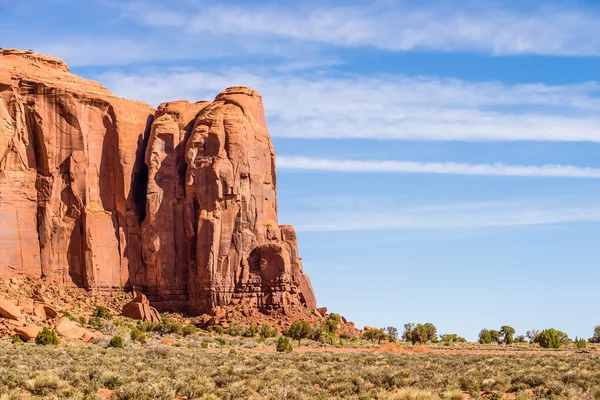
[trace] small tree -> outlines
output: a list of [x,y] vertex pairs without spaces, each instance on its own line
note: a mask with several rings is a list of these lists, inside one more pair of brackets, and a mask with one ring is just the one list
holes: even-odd
[[341,322],[341,318],[340,314],[332,313],[327,316],[326,323],[328,329],[331,333],[335,333],[338,329],[339,325]]
[[500,342],[501,342],[508,345],[513,343],[514,339],[515,329],[509,326],[502,326],[500,330],[500,336],[501,334]]
[[390,326],[387,327],[382,330],[389,336],[389,337],[394,339],[395,340],[399,339],[398,338],[398,329],[394,327]]
[[38,334],[35,339],[35,343],[39,345],[58,345],[58,338],[56,332],[55,332],[51,330],[46,327],[44,327]]
[[260,327],[259,336],[262,338],[268,338],[277,336],[278,333],[276,328],[267,325],[263,325]]
[[489,330],[484,328],[484,329],[481,330],[478,337],[478,342],[481,344],[491,344],[492,342],[492,336]]
[[424,325],[427,335],[427,341],[434,343],[438,341],[437,336],[437,328],[431,323],[425,323]]
[[533,329],[526,332],[526,336],[530,343],[537,343],[537,336],[539,335],[540,331],[535,329]]
[[378,341],[379,344],[385,335],[382,330],[375,328],[370,328],[363,333],[363,338],[365,339],[373,342]]
[[276,350],[279,352],[290,352],[294,349],[293,348],[292,344],[289,338],[283,336],[279,338],[277,343]]
[[536,336],[536,340],[539,345],[544,348],[552,348],[556,349],[560,348],[561,344],[561,332],[555,329],[551,328],[542,331]]
[[298,340],[298,345],[300,345],[301,339],[309,338],[312,332],[312,328],[308,322],[299,320],[296,320],[290,327],[288,331],[288,335],[295,340]]
[[412,342],[412,334],[416,324],[412,323],[408,323],[404,325],[404,331],[402,335],[402,340],[409,342]]
[[593,337],[589,339],[589,342],[592,343],[600,343],[600,325],[594,327]]

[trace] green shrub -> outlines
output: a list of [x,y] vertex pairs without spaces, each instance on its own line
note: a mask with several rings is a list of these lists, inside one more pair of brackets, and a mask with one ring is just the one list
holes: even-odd
[[79,321],[78,322],[82,325],[86,325],[87,323],[87,321],[85,317],[84,316],[80,316],[82,317],[79,317]]
[[374,328],[370,328],[363,333],[363,338],[370,341],[374,342],[377,341],[379,342],[384,338],[385,334],[380,329]]
[[260,328],[259,335],[261,338],[265,338],[276,337],[278,333],[276,328],[266,325],[262,325]]
[[331,333],[335,333],[337,330],[341,322],[341,318],[340,314],[332,313],[327,316],[326,321],[326,325],[328,329]]
[[[298,345],[300,345],[301,339],[305,339],[310,338],[313,331],[312,327],[308,322],[300,320],[295,320],[287,331],[288,336],[293,339],[298,341]],[[327,331],[331,332],[330,328],[327,324]]]
[[254,325],[251,325],[246,327],[242,335],[245,337],[255,337],[259,330],[258,326]]
[[124,347],[123,343],[123,339],[121,336],[117,335],[116,335],[112,337],[108,345],[108,347],[117,348],[122,348]]
[[63,314],[66,318],[70,320],[75,322],[79,322],[79,318],[78,318],[75,316],[66,311]]
[[19,344],[24,343],[20,336],[19,335],[15,335],[14,337],[13,335],[11,342],[14,344]]
[[104,306],[97,306],[93,312],[91,316],[102,319],[112,319],[112,315],[110,311]]
[[223,335],[225,331],[223,327],[218,325],[213,327],[212,326],[212,330],[218,335]]
[[221,337],[217,337],[216,339],[215,337],[215,341],[221,346],[225,346],[226,345],[226,341],[225,339]]
[[445,344],[460,343],[466,343],[466,339],[457,335],[458,334],[443,334],[439,337],[441,337],[441,342]]
[[[496,343],[500,342],[500,338],[501,334],[499,331],[495,330],[482,329],[479,334],[479,338],[478,340],[480,344],[487,344]],[[506,327],[509,328],[511,327]]]
[[104,324],[100,318],[96,317],[90,317],[88,321],[88,324],[93,327],[98,328],[98,329],[103,327]]
[[245,330],[243,326],[236,324],[231,324],[225,331],[225,333],[231,336],[242,336]]
[[403,340],[412,342],[413,344],[420,343],[434,342],[438,342],[437,335],[437,328],[431,323],[419,324],[409,323],[404,325],[405,330],[402,336]]
[[351,338],[348,334],[344,333],[343,333],[341,334],[340,334],[339,338],[342,339],[346,339],[346,340]]
[[133,342],[144,343],[146,342],[147,338],[145,333],[138,328],[136,327],[131,330],[130,337]]
[[536,341],[541,347],[546,348],[552,348],[557,349],[561,347],[561,332],[555,329],[552,328],[541,331],[536,337]]
[[578,338],[576,337],[574,342],[577,349],[585,349],[587,346],[587,342],[582,338]]
[[39,345],[58,345],[58,338],[56,332],[53,331],[46,327],[44,327],[38,334],[35,339],[35,343]]
[[195,334],[197,331],[198,330],[196,326],[192,324],[189,324],[185,326],[182,331],[183,336],[189,336]]
[[326,344],[334,344],[336,338],[335,334],[331,332],[326,324],[321,324],[323,325],[318,325],[313,328],[312,332],[310,337],[314,340],[321,343]]
[[292,352],[293,348],[291,341],[288,337],[281,336],[283,337],[279,337],[276,348],[277,352]]
[[209,346],[208,342],[201,342],[200,347],[205,349],[209,347]]
[[182,335],[183,333],[183,327],[178,323],[169,317],[163,317],[160,322],[156,323],[149,323],[145,326],[147,331],[159,333],[161,335],[173,334]]

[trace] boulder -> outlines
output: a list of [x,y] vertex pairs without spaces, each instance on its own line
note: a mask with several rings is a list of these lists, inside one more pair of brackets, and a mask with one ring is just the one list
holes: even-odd
[[34,340],[37,336],[42,330],[43,328],[39,326],[32,325],[28,325],[23,327],[15,328],[15,333],[19,335],[22,340],[27,341]]
[[72,321],[65,317],[62,317],[56,327],[55,331],[70,339],[83,339],[84,336],[89,337],[89,335],[93,335],[89,330],[80,326],[76,323]]
[[17,306],[11,301],[4,299],[0,299],[0,316],[1,316],[7,319],[16,320],[20,320],[24,318],[19,307]]
[[150,322],[159,322],[161,319],[160,315],[156,309],[150,306],[150,303],[147,298],[144,294],[138,293],[132,301],[128,303],[123,307],[122,314],[123,316],[137,320],[140,320]]
[[43,303],[35,303],[34,306],[33,310],[33,314],[39,318],[43,321],[45,321],[47,318],[46,311],[45,313],[45,308]]
[[328,310],[327,307],[321,307],[316,309],[319,314],[324,317],[327,313]]

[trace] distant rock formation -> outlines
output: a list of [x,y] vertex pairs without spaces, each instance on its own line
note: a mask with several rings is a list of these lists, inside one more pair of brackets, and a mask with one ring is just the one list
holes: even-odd
[[118,98],[98,83],[70,74],[67,65],[57,58],[24,51],[0,49],[0,278],[22,274],[95,291],[141,289],[157,308],[199,314],[243,299],[264,312],[287,313],[292,307],[316,308],[316,300],[308,277],[303,273],[293,226],[278,225],[276,193],[275,154],[266,125],[261,96],[249,87],[232,87],[219,94],[213,102],[174,101],[162,104],[156,110],[144,103]]

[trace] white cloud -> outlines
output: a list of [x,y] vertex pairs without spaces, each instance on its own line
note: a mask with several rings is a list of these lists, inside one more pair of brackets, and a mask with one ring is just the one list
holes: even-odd
[[569,8],[548,5],[527,11],[510,10],[510,2],[460,2],[438,2],[417,6],[408,2],[394,2],[390,5],[379,4],[360,7],[356,5],[335,6],[312,2],[289,4],[284,8],[276,5],[202,3],[195,7],[189,7],[184,4],[171,4],[168,10],[156,4],[150,9],[131,3],[125,7],[127,14],[141,24],[161,28],[173,28],[190,35],[206,35],[236,37],[255,37],[259,39],[285,39],[345,47],[372,47],[391,51],[436,50],[450,52],[480,52],[499,55],[521,54],[568,55],[600,55],[600,31],[598,11],[589,7]]
[[363,138],[387,140],[538,141],[579,141],[600,142],[600,85],[595,82],[567,85],[481,83],[431,77],[412,77],[393,75],[369,77],[354,75],[339,75],[332,77],[325,74],[279,73],[271,69],[229,69],[216,73],[199,70],[171,68],[166,70],[140,71],[132,73],[106,73],[95,77],[119,95],[145,101],[156,106],[161,102],[182,98],[191,100],[210,99],[226,87],[238,85],[252,86],[263,94],[271,134],[275,136],[313,139],[320,138]]
[[282,212],[280,220],[294,225],[298,232],[355,231],[393,229],[397,230],[412,229],[477,229],[575,223],[600,222],[600,207],[583,205],[567,207],[540,205],[540,198],[535,203],[531,202],[511,202],[471,203],[409,207],[399,207],[380,212],[373,212],[371,208],[358,208],[354,210],[340,212],[334,209],[317,212],[300,212],[292,213]]
[[312,158],[308,157],[280,156],[277,159],[277,169],[283,170],[354,172],[401,173],[434,174],[489,176],[535,177],[542,178],[583,178],[600,179],[600,168],[589,168],[570,165],[510,165],[501,163],[489,164],[476,164],[445,162],[432,163],[428,162],[396,161],[385,161],[379,160],[373,161]]

